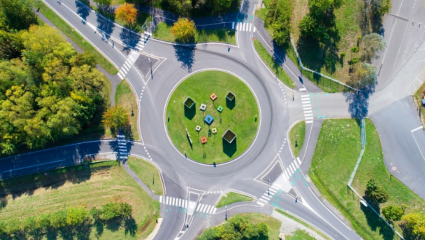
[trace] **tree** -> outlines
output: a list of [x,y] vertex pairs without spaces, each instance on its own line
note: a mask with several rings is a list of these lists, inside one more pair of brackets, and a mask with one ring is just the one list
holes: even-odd
[[373,202],[382,203],[386,202],[388,198],[388,195],[382,187],[378,185],[378,184],[374,179],[370,179],[367,184],[366,191],[366,195],[369,199],[373,201]]
[[364,63],[360,63],[353,66],[352,74],[350,76],[350,80],[348,81],[348,85],[352,86],[354,88],[362,90],[363,89],[367,89],[372,87],[376,85],[377,79],[377,70],[375,66],[370,64]]
[[0,30],[0,59],[11,59],[19,57],[21,55],[21,51],[23,48],[22,42],[20,37],[19,34],[14,33],[10,33],[3,30]]
[[381,16],[386,15],[384,14],[389,13],[392,7],[391,0],[371,0],[370,3],[371,8],[373,13],[378,15]]
[[73,208],[68,208],[66,212],[67,212],[66,221],[67,225],[72,226],[78,225],[82,223],[86,220],[87,220],[88,215],[86,209],[83,207],[71,207]]
[[120,208],[120,204],[115,202],[109,202],[111,203],[107,203],[102,206],[102,219],[106,221],[116,218],[121,216]]
[[108,127],[116,131],[124,129],[129,123],[129,118],[128,114],[124,108],[120,106],[113,106],[115,107],[110,108],[104,113],[103,118],[103,124]]
[[384,207],[382,210],[382,212],[384,216],[389,222],[398,221],[401,219],[404,213],[403,209],[400,207],[392,205],[391,205]]
[[2,24],[1,28],[11,30],[21,30],[28,29],[32,25],[37,23],[37,18],[29,2],[24,0],[0,0],[0,15]]
[[116,17],[120,20],[130,24],[134,23],[137,17],[137,12],[138,12],[134,5],[134,4],[125,3],[119,7],[115,10]]
[[309,6],[310,10],[317,12],[326,12],[332,10],[334,9],[332,8],[339,8],[342,4],[342,0],[309,0]]
[[[290,38],[291,24],[291,2],[287,0],[278,0],[275,9],[269,9],[268,13],[269,12],[273,12],[274,10],[274,14],[270,14],[269,17],[269,24],[272,24],[273,32],[273,38],[278,45],[282,45],[288,42]],[[271,18],[273,15],[273,21]]]
[[179,18],[177,22],[176,21],[171,29],[172,34],[173,34],[176,40],[184,43],[193,42],[196,33],[196,29],[194,21],[186,18]]
[[404,222],[406,227],[414,236],[419,237],[425,238],[425,216],[424,214],[416,213],[409,213],[411,214],[407,214],[401,218],[405,221]]
[[186,16],[189,16],[189,14],[192,10],[193,9],[192,2],[191,0],[169,0],[168,2],[171,6],[178,14]]
[[364,37],[362,41],[364,60],[369,61],[374,57],[376,53],[384,51],[387,45],[387,44],[384,38],[380,35],[376,33],[372,33],[365,36]]
[[218,12],[221,12],[226,10],[229,9],[233,1],[234,0],[214,0],[214,10]]
[[129,218],[131,216],[132,212],[132,206],[130,204],[126,203],[120,203],[119,209],[120,215],[126,218]]

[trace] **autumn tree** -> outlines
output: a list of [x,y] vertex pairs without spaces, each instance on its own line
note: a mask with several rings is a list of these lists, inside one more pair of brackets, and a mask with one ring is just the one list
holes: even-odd
[[177,41],[185,43],[192,42],[193,42],[195,37],[196,31],[196,29],[194,21],[187,18],[179,18],[177,22],[176,21],[171,29],[171,31]]
[[134,5],[134,4],[125,3],[119,7],[115,10],[115,14],[117,18],[118,19],[127,23],[130,24],[134,23],[137,17],[137,12],[138,12]]
[[409,213],[402,217],[404,221],[406,227],[409,232],[419,239],[424,238],[425,238],[425,216],[424,214],[416,213]]
[[104,113],[103,118],[103,124],[108,127],[112,129],[117,133],[119,130],[123,130],[129,123],[129,118],[128,114],[124,108],[120,106],[115,106],[111,108],[110,108]]

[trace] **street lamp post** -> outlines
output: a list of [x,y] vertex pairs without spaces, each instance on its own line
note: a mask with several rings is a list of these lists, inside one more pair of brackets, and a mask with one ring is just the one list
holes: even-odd
[[153,185],[154,183],[154,176],[153,172],[151,172],[153,181]]
[[151,59],[148,57],[148,59],[150,63],[151,67],[150,70],[151,74],[151,78],[153,78],[152,65]]
[[226,210],[225,215],[225,219],[227,222],[227,206],[225,206],[225,212]]

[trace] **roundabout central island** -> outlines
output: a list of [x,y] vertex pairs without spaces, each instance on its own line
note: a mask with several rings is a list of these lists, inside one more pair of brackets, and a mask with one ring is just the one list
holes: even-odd
[[189,159],[206,164],[217,164],[231,161],[245,152],[254,141],[258,131],[259,119],[258,101],[248,85],[242,80],[228,73],[219,71],[204,71],[189,76],[178,83],[172,92],[167,102],[165,119],[168,136],[174,147]]

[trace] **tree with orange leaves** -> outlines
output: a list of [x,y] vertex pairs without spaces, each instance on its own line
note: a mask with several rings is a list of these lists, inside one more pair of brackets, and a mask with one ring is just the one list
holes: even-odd
[[196,33],[196,29],[194,21],[187,18],[179,18],[177,22],[176,21],[171,29],[171,31],[177,41],[186,43],[194,41],[194,38]]
[[115,10],[116,17],[120,20],[121,20],[127,23],[131,23],[132,25],[136,19],[138,10],[137,12],[137,10],[133,4],[124,3],[124,4],[119,7]]

